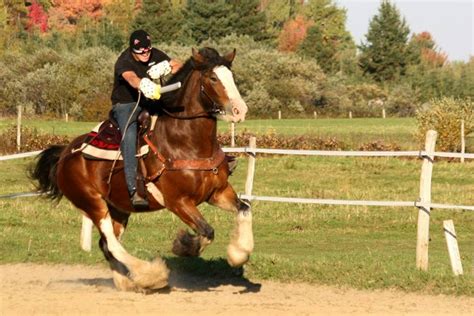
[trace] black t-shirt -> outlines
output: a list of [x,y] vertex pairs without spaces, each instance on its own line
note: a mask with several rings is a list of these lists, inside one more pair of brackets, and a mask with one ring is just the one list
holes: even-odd
[[[169,61],[170,57],[163,52],[155,48],[152,49],[149,61],[147,63],[143,63],[134,59],[130,50],[129,48],[123,51],[116,61],[114,69],[114,82],[111,96],[112,104],[121,103],[130,103],[138,101],[138,90],[132,87],[122,76],[123,73],[127,71],[134,71],[139,78],[150,78],[146,71],[152,66],[165,60]],[[144,105],[149,102],[143,95],[140,105]]]

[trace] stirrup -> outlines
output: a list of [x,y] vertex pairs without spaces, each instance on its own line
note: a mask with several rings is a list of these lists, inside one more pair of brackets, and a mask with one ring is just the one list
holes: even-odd
[[134,209],[140,210],[144,210],[149,209],[149,205],[147,200],[142,197],[135,191],[130,199],[131,201],[131,203]]

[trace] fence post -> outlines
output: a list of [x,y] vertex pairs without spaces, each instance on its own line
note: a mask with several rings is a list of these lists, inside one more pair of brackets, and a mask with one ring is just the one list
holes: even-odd
[[349,111],[349,119],[352,119],[352,111]]
[[17,136],[16,141],[17,149],[18,153],[21,149],[21,132],[22,114],[22,107],[23,106],[19,105],[17,107]]
[[[464,154],[465,154],[465,130],[464,119],[462,119],[461,122],[461,153]],[[460,163],[464,163],[464,156],[462,156],[460,161],[462,162]]]
[[80,238],[80,242],[81,248],[85,251],[90,252],[91,250],[92,230],[93,224],[90,218],[84,215],[82,217],[82,225]]
[[428,254],[430,214],[431,192],[431,184],[434,156],[435,145],[437,136],[437,132],[433,130],[429,130],[426,135],[425,146],[426,155],[423,158],[420,180],[420,202],[418,206],[417,240],[416,257],[416,264],[417,268],[427,272],[428,268]]
[[453,274],[457,276],[463,274],[463,270],[458,245],[457,238],[454,227],[454,224],[452,220],[443,220],[443,226],[445,234],[445,237],[447,244],[448,251],[452,268]]
[[382,110],[382,118],[385,119],[386,117],[386,112],[384,107]]
[[281,110],[279,110],[278,113],[278,119],[281,120]]
[[314,113],[313,111],[314,119],[317,119],[317,113],[315,110]]
[[69,117],[68,113],[65,113],[65,122],[68,122],[69,121]]
[[235,123],[233,122],[231,122],[231,147],[235,147]]
[[256,153],[250,150],[257,148],[256,147],[256,137],[250,137],[249,141],[249,145],[250,151],[247,152],[249,155],[247,174],[247,176],[245,186],[245,195],[250,196],[252,195],[253,186],[255,170],[256,157]]

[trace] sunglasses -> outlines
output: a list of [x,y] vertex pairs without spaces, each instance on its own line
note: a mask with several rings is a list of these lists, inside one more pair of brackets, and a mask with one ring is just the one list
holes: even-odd
[[143,54],[149,53],[151,50],[152,49],[151,46],[150,47],[144,48],[138,49],[140,50],[134,49],[133,48],[133,52],[136,54],[142,55]]

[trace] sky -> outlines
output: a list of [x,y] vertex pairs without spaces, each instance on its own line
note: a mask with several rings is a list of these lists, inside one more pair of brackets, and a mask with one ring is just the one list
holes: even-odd
[[[402,17],[404,17],[412,33],[420,33],[427,30],[432,36],[439,49],[448,55],[448,60],[452,61],[457,60],[468,61],[470,56],[474,54],[474,0],[391,0],[397,7]],[[351,33],[357,45],[364,41],[368,30],[370,20],[377,15],[381,0],[334,0],[338,5],[347,9],[347,28]]]

